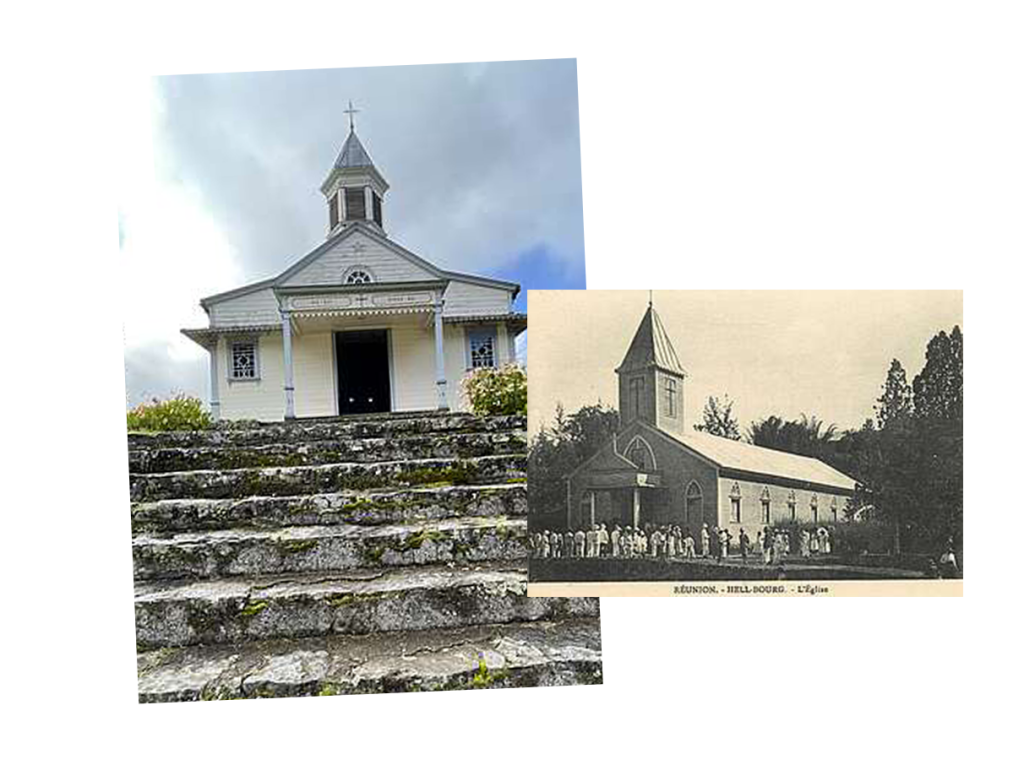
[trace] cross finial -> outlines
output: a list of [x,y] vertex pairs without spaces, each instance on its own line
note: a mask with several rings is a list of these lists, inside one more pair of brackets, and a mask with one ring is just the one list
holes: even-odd
[[649,308],[653,308],[653,290],[649,290]]
[[342,112],[348,114],[349,118],[350,128],[350,132],[354,132],[354,114],[358,113],[360,110],[354,108],[351,100],[348,101],[348,108]]

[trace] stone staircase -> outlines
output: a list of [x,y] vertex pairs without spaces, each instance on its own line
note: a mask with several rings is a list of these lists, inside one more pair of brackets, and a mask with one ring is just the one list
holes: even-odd
[[598,683],[602,680],[597,599],[527,598],[525,419],[420,414],[225,426],[205,432],[129,435],[139,697],[143,702]]

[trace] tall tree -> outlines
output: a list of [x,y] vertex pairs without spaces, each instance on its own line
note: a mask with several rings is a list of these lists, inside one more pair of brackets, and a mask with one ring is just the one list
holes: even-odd
[[963,397],[963,338],[959,326],[955,326],[948,336],[943,330],[929,342],[926,352],[926,365],[913,381],[914,406],[919,415],[928,418],[938,418],[962,421]]
[[726,393],[721,400],[713,396],[708,398],[703,410],[703,419],[701,423],[694,424],[694,429],[698,431],[735,440],[741,440],[738,421],[732,415],[733,402]]
[[598,451],[600,447],[607,443],[618,429],[619,419],[617,410],[600,404],[587,406],[567,416],[561,406],[557,408],[553,426],[541,429],[529,446],[528,453],[529,488],[528,495],[529,511],[533,514],[557,513],[565,509],[565,477],[580,464]]
[[773,415],[758,421],[752,422],[748,430],[748,440],[755,445],[787,452],[828,460],[838,436],[838,427],[834,424],[826,425],[815,416],[809,417],[802,413],[800,419],[788,421]]
[[880,429],[884,429],[887,425],[899,419],[905,419],[913,413],[913,391],[907,381],[905,369],[897,359],[893,359],[888,372],[882,395],[878,398],[875,408],[876,420]]

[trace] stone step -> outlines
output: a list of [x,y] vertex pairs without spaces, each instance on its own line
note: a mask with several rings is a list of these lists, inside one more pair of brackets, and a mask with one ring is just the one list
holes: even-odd
[[220,471],[206,470],[130,475],[131,501],[136,502],[180,498],[225,499],[260,495],[280,496],[382,488],[398,488],[419,486],[460,485],[526,481],[526,457],[522,454],[470,458],[465,460],[451,459],[432,459],[371,463],[341,463],[324,465],[269,468],[248,468]]
[[526,430],[526,418],[520,415],[489,417],[480,417],[461,413],[451,414],[410,413],[399,414],[311,419],[272,423],[251,423],[223,422],[206,431],[173,431],[157,433],[132,433],[128,435],[129,448],[196,448],[216,446],[250,447],[262,445],[319,441],[339,441],[364,438],[391,438],[412,435],[455,433],[475,433]]
[[179,534],[169,537],[138,535],[133,540],[133,561],[136,580],[203,578],[301,572],[331,572],[397,566],[425,565],[451,562],[522,561],[526,556],[526,519],[492,518],[453,518],[423,523],[377,526],[340,525],[287,527],[278,529],[233,529]]
[[385,633],[361,636],[337,635],[326,637],[163,649],[138,654],[138,690],[140,703],[271,697],[317,696],[370,693],[595,684],[602,683],[600,627],[597,618],[506,624],[488,624],[466,628]]
[[129,471],[138,474],[213,469],[233,469],[251,467],[301,466],[357,462],[376,462],[436,458],[465,458],[525,452],[527,444],[522,430],[476,433],[447,433],[394,437],[353,438],[243,446],[229,445],[189,447],[134,447],[129,450]]
[[527,514],[527,487],[525,482],[479,486],[450,486],[377,492],[344,492],[283,496],[256,496],[239,499],[172,499],[133,504],[132,509],[132,528],[134,534],[145,533],[156,534],[246,527],[269,528],[305,525],[361,524],[365,525],[410,523],[454,517],[521,517]]
[[297,574],[190,582],[145,582],[136,584],[135,612],[137,644],[140,650],[202,644],[236,643],[244,641],[464,627],[483,624],[598,616],[598,601],[594,598],[527,598],[525,563],[517,565],[502,563],[408,567],[342,574]]

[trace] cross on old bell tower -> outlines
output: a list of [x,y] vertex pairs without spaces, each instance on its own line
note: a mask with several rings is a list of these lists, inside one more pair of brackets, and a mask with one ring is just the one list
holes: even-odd
[[348,107],[341,112],[349,118],[349,133],[327,177],[321,186],[328,208],[328,238],[348,225],[362,221],[383,233],[383,198],[388,189],[388,184],[373,163],[355,131],[355,115],[361,111],[348,99]]

